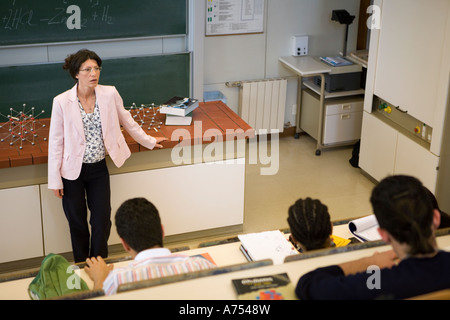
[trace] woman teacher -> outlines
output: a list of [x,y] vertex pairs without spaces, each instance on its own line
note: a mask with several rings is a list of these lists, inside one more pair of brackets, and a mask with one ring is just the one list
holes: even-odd
[[[131,153],[121,131],[121,126],[140,144],[149,149],[162,148],[161,142],[168,139],[151,137],[138,125],[123,105],[123,101],[115,87],[99,85],[102,60],[95,52],[84,49],[67,57],[63,69],[67,70],[77,83],[73,88],[55,97],[53,101],[49,137],[48,162],[48,186],[58,198],[62,198],[63,209],[69,224],[73,253],[75,262],[83,262],[89,257],[97,256],[108,257],[107,243],[111,229],[110,179],[105,157],[107,153],[116,166],[120,168]],[[89,231],[87,219],[87,207],[91,213],[90,221],[92,236]]]

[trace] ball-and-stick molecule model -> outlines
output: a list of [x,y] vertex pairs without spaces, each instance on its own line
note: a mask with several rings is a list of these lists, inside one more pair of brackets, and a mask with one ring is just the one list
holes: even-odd
[[138,108],[134,102],[131,107],[126,108],[132,115],[133,119],[142,127],[148,126],[147,127],[148,130],[152,129],[159,129],[162,124],[158,116],[159,111],[160,107],[154,104],[155,103],[143,105],[142,103]]
[[[0,115],[6,118],[8,122],[0,123],[0,129],[4,129],[8,131],[8,134],[0,139],[0,142],[9,141],[10,146],[17,145],[22,150],[24,142],[28,142],[35,146],[37,136],[37,132],[42,128],[46,127],[46,125],[40,122],[38,118],[46,111],[42,110],[39,114],[35,114],[35,107],[30,107],[32,108],[26,111],[26,104],[23,104],[23,108],[22,111],[18,111],[12,108],[9,109],[10,113],[7,115],[0,113]],[[44,142],[48,139],[44,137]]]

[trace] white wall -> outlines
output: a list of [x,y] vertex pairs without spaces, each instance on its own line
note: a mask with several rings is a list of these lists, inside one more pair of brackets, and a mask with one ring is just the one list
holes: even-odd
[[265,30],[263,34],[238,35],[205,37],[204,42],[204,91],[220,90],[227,98],[227,103],[233,111],[238,112],[239,88],[227,88],[224,82],[279,77],[288,77],[288,90],[286,104],[285,123],[290,121],[293,126],[296,118],[292,113],[292,105],[296,103],[297,89],[297,79],[278,62],[278,57],[291,55],[291,35],[309,35],[309,55],[317,56],[328,55],[336,55],[342,51],[345,30],[345,26],[331,20],[331,11],[338,9],[344,9],[356,17],[349,29],[348,52],[355,50],[358,23],[359,5],[360,0],[266,0]]

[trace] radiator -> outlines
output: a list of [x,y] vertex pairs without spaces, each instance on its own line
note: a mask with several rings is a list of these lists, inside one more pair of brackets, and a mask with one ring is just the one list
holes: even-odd
[[270,130],[277,129],[281,132],[283,131],[285,111],[287,79],[265,79],[265,80],[247,81],[241,81],[240,92],[240,104],[239,109],[240,117],[250,125],[257,133],[261,129],[265,129]]

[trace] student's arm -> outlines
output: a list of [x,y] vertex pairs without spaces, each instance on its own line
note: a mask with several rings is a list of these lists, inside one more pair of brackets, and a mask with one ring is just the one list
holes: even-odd
[[[366,271],[369,266],[373,265],[377,265],[380,269],[393,266],[396,261],[396,254],[391,250],[381,253],[376,253],[371,256],[340,264],[316,269],[307,273],[300,278],[296,288],[296,294],[301,299],[371,299],[375,297],[377,293],[372,290],[368,290],[366,285],[367,277]],[[355,276],[346,277],[353,274]]]
[[396,264],[397,260],[397,256],[393,250],[389,250],[381,253],[377,252],[374,255],[356,260],[339,264],[339,267],[343,270],[344,275],[348,275],[355,274],[361,272],[366,272],[369,266],[374,265],[378,266],[381,269],[385,268],[389,268]]

